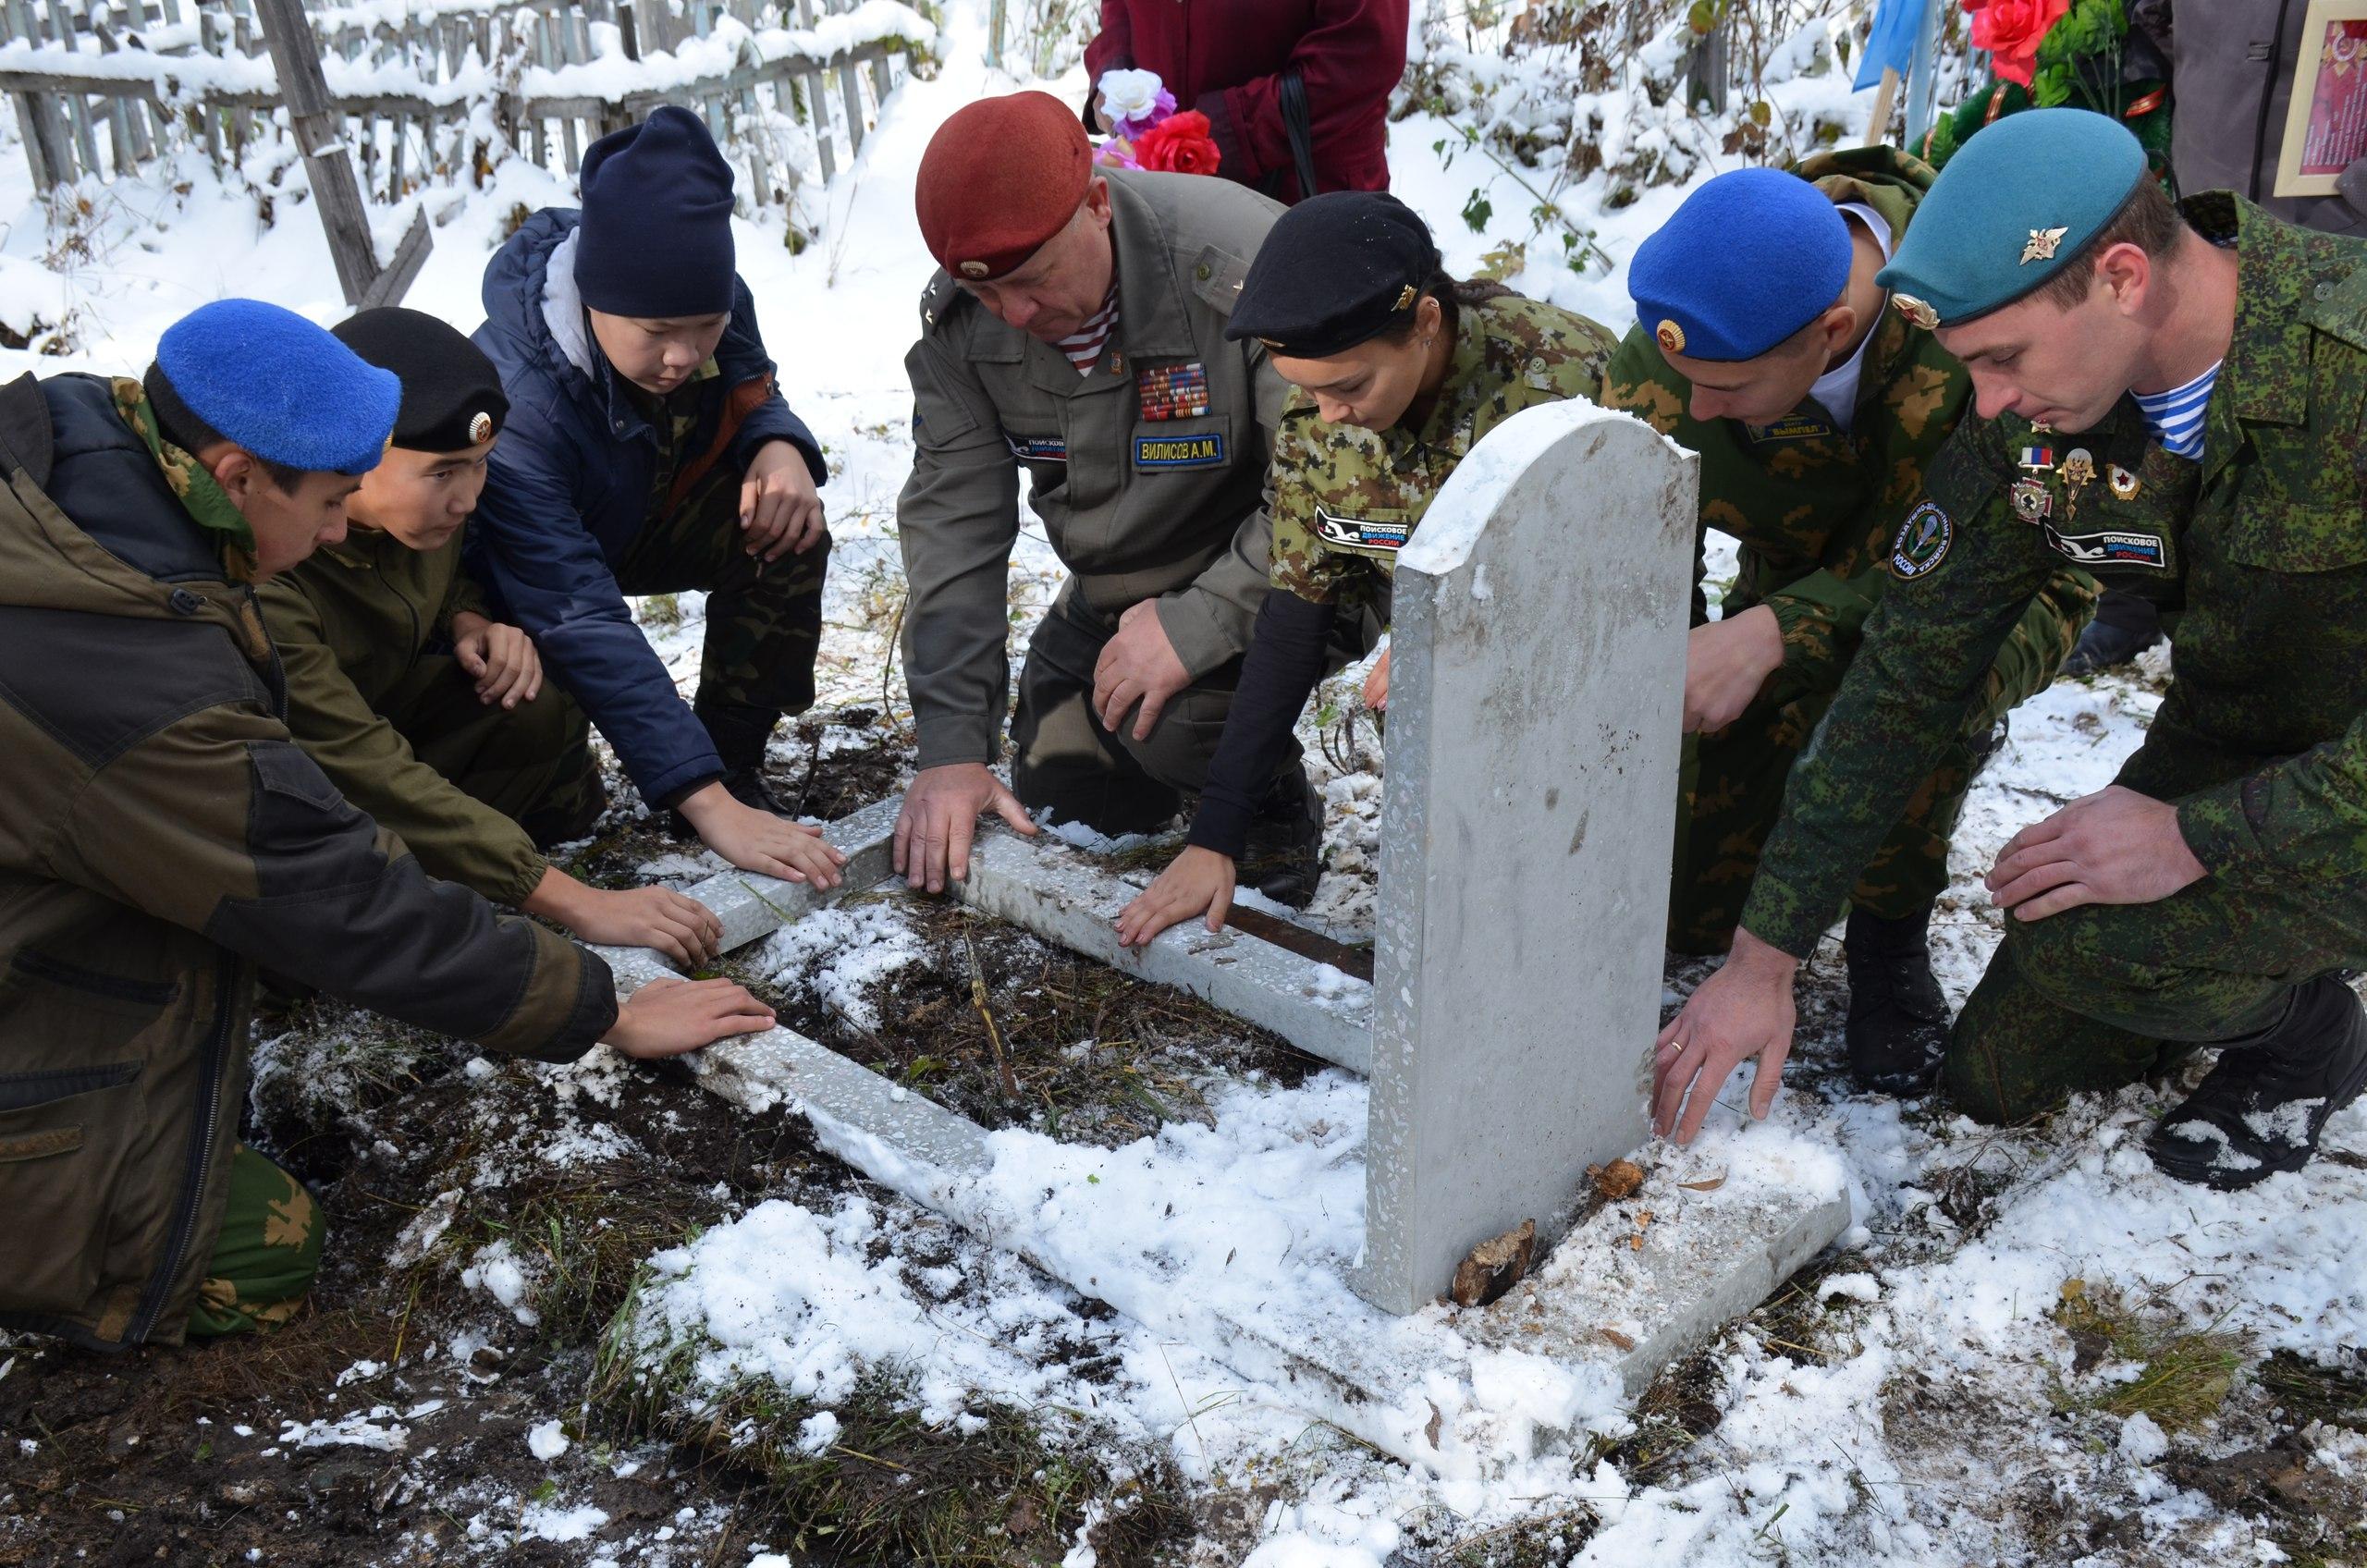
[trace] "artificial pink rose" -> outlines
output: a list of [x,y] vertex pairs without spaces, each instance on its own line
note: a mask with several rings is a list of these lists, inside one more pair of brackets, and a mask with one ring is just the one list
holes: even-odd
[[1174,114],[1134,138],[1134,153],[1139,167],[1147,170],[1208,175],[1216,174],[1221,157],[1212,138],[1210,122],[1205,114],[1196,110]]
[[1971,15],[1970,40],[1973,48],[1991,53],[1995,74],[2028,90],[2031,85],[2039,45],[2052,26],[2068,10],[2072,0],[1963,0],[1964,7]]

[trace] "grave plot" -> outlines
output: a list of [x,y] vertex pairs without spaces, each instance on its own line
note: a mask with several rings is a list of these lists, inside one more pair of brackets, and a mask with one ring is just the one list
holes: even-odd
[[[1276,925],[1211,934],[1193,921],[1131,954],[1117,948],[1110,921],[1141,883],[1064,847],[990,830],[978,842],[962,895],[969,904],[1126,974],[1172,985],[1336,1066],[1287,1095],[1236,1086],[1196,1118],[1111,1148],[979,1122],[788,1027],[690,1058],[706,1085],[753,1113],[798,1109],[837,1158],[1141,1321],[1200,1346],[1282,1399],[1410,1461],[1477,1475],[1534,1437],[1613,1417],[1671,1359],[1758,1301],[1840,1232],[1849,1215],[1837,1159],[1772,1127],[1723,1131],[1686,1151],[1648,1143],[1644,1109],[1657,1015],[1693,524],[1693,459],[1636,421],[1581,405],[1555,405],[1510,420],[1468,457],[1397,564],[1389,755],[1373,976],[1320,937]],[[753,943],[829,902],[856,902],[889,878],[893,799],[834,823],[828,837],[851,857],[837,898],[734,871],[690,889],[724,919],[727,949]],[[626,988],[670,973],[654,953],[609,954]]]

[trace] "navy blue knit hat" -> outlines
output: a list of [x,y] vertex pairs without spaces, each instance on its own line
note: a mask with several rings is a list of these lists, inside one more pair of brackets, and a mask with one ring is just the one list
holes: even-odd
[[735,261],[731,230],[733,174],[698,115],[668,104],[654,110],[644,123],[602,137],[585,152],[581,165],[582,218],[574,271],[582,299],[592,310],[648,319],[709,315],[729,312],[734,303]]
[[295,470],[360,474],[377,466],[392,431],[402,395],[399,376],[364,361],[326,329],[277,305],[248,299],[226,299],[201,306],[166,329],[158,342],[156,366],[182,405],[215,432],[256,456]]
[[1668,351],[1707,361],[1732,361],[1752,359],[1782,343],[1837,301],[1849,276],[1853,249],[1846,220],[1829,197],[1805,178],[1772,168],[1745,168],[1721,175],[1694,190],[1665,226],[1638,246],[1628,279],[1639,323]]

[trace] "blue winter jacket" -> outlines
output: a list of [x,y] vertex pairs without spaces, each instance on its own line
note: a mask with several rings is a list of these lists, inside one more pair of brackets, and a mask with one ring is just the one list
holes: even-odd
[[[659,442],[590,335],[571,271],[580,212],[552,207],[531,216],[488,263],[482,288],[487,319],[473,339],[497,366],[510,408],[464,548],[469,566],[506,616],[533,637],[546,670],[586,709],[647,802],[668,805],[722,773],[714,744],[633,619],[613,571],[648,522]],[[729,460],[743,470],[764,442],[786,438],[803,452],[817,485],[828,476],[819,445],[770,383],[775,370],[757,329],[750,290],[737,279],[731,320],[714,356],[722,374],[711,382],[717,418],[733,391],[755,382],[767,386],[728,445]],[[689,450],[704,451],[716,426],[703,420]]]

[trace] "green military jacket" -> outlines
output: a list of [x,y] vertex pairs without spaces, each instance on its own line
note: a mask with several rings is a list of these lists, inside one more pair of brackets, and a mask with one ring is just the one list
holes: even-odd
[[1322,422],[1311,397],[1294,390],[1284,408],[1275,441],[1271,585],[1312,604],[1350,603],[1387,618],[1389,573],[1441,488],[1476,443],[1512,415],[1535,405],[1595,396],[1615,339],[1595,322],[1543,302],[1506,294],[1459,307],[1455,347],[1446,380],[1419,429],[1374,430]]
[[[1873,328],[1847,433],[1812,398],[1772,426],[1749,426],[1734,420],[1698,421],[1687,411],[1692,384],[1669,367],[1646,325],[1631,328],[1611,362],[1602,397],[1606,406],[1636,414],[1699,457],[1701,507],[1694,588],[1694,624],[1707,620],[1701,555],[1711,528],[1740,541],[1738,580],[1723,603],[1725,617],[1764,603],[1775,614],[1784,643],[1784,665],[1771,691],[1782,700],[1837,686],[1888,578],[1879,569],[1900,520],[1920,491],[1924,472],[1961,416],[1969,398],[1969,378],[1930,333],[1887,309]],[[1886,220],[1895,246],[1934,176],[1927,165],[1893,148],[1874,147],[1815,153],[1796,168],[1837,204],[1863,203]]]
[[914,464],[899,501],[899,535],[909,584],[903,645],[921,766],[993,760],[1007,701],[1008,566],[1018,531],[1021,474],[1028,476],[1031,506],[1071,578],[1063,589],[1106,618],[1150,599],[1183,666],[1196,679],[1243,653],[1266,584],[1268,527],[1262,498],[1271,432],[1286,390],[1256,341],[1228,342],[1224,334],[1240,281],[1281,206],[1240,186],[1200,177],[1117,170],[1110,174],[1119,319],[1100,361],[1082,377],[1059,349],[1000,321],[940,270],[922,296],[922,336],[905,361],[914,393]]
[[2128,398],[2092,431],[2042,432],[2017,417],[1966,422],[1936,463],[1890,552],[1895,581],[1868,632],[1873,654],[1850,670],[1812,752],[1797,768],[1742,921],[1756,936],[1798,956],[1808,953],[1976,692],[2004,636],[2048,579],[2069,563],[2157,600],[2172,631],[2176,677],[2123,778],[2140,790],[2149,776],[2208,777],[2223,782],[2176,796],[2181,831],[2197,858],[2222,881],[2284,888],[2357,884],[2367,857],[2367,242],[2295,229],[2226,192],[2207,192],[2183,204],[2189,224],[2240,253],[2234,337],[2208,403],[2201,459],[2177,459],[2155,442]]
[[355,526],[345,540],[261,586],[257,597],[286,671],[289,727],[297,741],[346,797],[399,837],[432,876],[462,884],[497,902],[519,906],[540,881],[546,864],[523,828],[419,759],[386,713],[390,698],[412,675],[432,644],[448,644],[452,617],[461,611],[485,614],[483,596],[462,569],[460,535],[434,550],[415,551],[386,533]]

